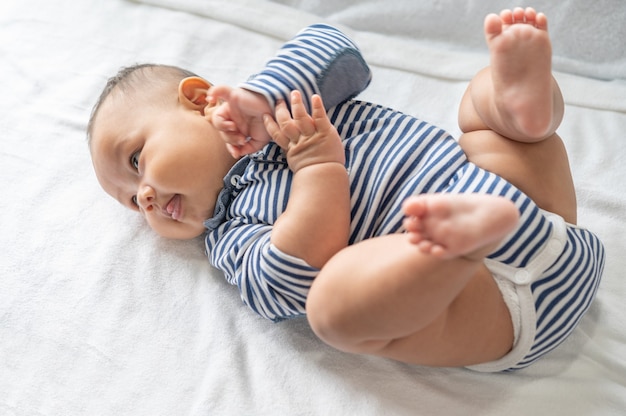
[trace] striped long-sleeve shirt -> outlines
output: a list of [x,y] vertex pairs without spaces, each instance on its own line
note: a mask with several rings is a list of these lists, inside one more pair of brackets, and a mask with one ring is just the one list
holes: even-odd
[[[377,236],[401,231],[402,218],[401,203],[410,194],[442,191],[455,173],[467,160],[455,140],[446,132],[426,122],[379,105],[348,99],[366,87],[370,79],[370,73],[357,48],[345,35],[330,26],[316,25],[306,29],[285,45],[261,72],[245,83],[242,87],[264,94],[270,103],[287,98],[291,90],[300,90],[307,99],[314,93],[322,94],[330,118],[343,140],[350,181],[351,207],[350,243]],[[206,247],[212,264],[223,271],[228,281],[239,287],[243,301],[259,314],[274,321],[304,314],[308,290],[319,270],[281,251],[270,242],[272,226],[284,210],[288,201],[292,177],[284,154],[277,145],[270,143],[264,149],[241,160],[232,170],[225,181],[225,187],[219,197],[215,216],[206,222],[207,228]]]

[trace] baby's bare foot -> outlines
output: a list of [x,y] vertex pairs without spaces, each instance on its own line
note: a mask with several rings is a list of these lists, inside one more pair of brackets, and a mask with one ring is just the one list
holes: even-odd
[[490,14],[485,19],[484,26],[486,41],[490,50],[492,75],[497,106],[510,115],[515,126],[521,134],[532,139],[542,139],[553,127],[553,89],[551,69],[551,44],[547,29],[547,19],[544,14],[536,12],[531,8],[502,11],[500,15]]
[[411,243],[418,245],[422,252],[446,259],[458,257],[462,257],[472,260],[481,260],[494,249],[504,236],[514,229],[517,224],[519,217],[518,210],[512,202],[504,198],[490,195],[474,194],[428,194],[410,197],[404,202],[403,207],[406,218],[404,223]]

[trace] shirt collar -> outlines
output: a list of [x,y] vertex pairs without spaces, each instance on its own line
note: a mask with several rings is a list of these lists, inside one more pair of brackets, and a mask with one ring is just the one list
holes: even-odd
[[215,230],[225,220],[227,211],[234,197],[238,178],[242,176],[247,167],[250,162],[249,156],[245,156],[238,161],[237,161],[224,178],[224,187],[218,195],[213,216],[204,222],[204,226],[210,231]]

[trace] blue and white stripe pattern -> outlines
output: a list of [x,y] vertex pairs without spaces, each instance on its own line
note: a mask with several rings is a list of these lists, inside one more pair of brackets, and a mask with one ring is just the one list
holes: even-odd
[[[470,163],[456,141],[446,132],[426,122],[379,105],[357,101],[342,101],[327,111],[343,140],[351,192],[351,223],[350,244],[373,237],[402,231],[401,202],[411,194],[443,192],[477,192],[501,195],[515,202],[521,213],[520,227],[491,254],[489,261],[522,271],[540,255],[553,231],[553,225],[527,196],[505,180]],[[283,153],[277,145],[270,143],[262,150],[239,162],[227,177],[215,217],[207,221],[206,247],[212,264],[224,272],[226,279],[239,288],[243,302],[264,318],[276,321],[304,314],[307,293],[318,271],[299,259],[282,252],[270,242],[272,226],[286,207],[292,180],[292,174]],[[531,285],[537,308],[536,342],[519,366],[527,365],[562,341],[582,316],[594,295],[602,268],[603,252],[600,242],[588,231],[569,227],[570,241],[559,259]],[[286,98],[292,89],[302,90],[304,98],[318,92],[331,60],[347,47],[353,54],[357,47],[337,30],[326,26],[316,26],[302,32],[282,49],[263,72],[244,86],[267,96],[273,102]],[[345,99],[355,92],[346,90]]]
[[561,344],[574,329],[591,304],[599,285],[604,265],[604,247],[596,236],[587,230],[576,227],[567,227],[567,240],[564,250],[553,265],[538,279],[532,283],[531,288],[533,295],[536,312],[536,331],[533,344],[528,354],[510,370],[524,368],[531,364]]
[[251,77],[242,87],[264,95],[272,107],[282,98],[288,105],[290,91],[298,90],[302,93],[303,101],[308,111],[310,107],[310,97],[314,94],[322,95],[326,109],[352,98],[365,89],[371,80],[371,73],[358,48],[345,34],[330,26],[322,24],[308,26],[280,49],[276,57],[272,58],[261,72]]

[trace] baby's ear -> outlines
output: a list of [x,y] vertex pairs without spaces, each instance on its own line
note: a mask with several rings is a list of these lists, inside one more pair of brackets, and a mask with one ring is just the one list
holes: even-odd
[[212,86],[209,82],[199,77],[187,77],[180,81],[178,90],[179,100],[180,103],[193,109],[203,109],[208,104],[207,99],[208,90]]

